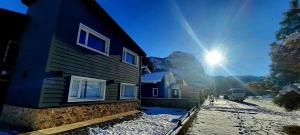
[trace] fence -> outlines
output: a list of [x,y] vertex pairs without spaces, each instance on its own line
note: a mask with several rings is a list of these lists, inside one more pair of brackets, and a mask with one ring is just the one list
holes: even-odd
[[192,123],[193,120],[196,116],[198,108],[194,107],[193,108],[189,110],[189,112],[180,118],[174,127],[165,134],[166,135],[182,135],[186,134],[186,131],[187,133],[189,127]]
[[142,106],[153,107],[165,107],[182,108],[188,108],[188,109],[192,108],[196,106],[197,107],[201,105],[201,100],[195,99],[173,99],[157,98],[142,98],[141,103]]

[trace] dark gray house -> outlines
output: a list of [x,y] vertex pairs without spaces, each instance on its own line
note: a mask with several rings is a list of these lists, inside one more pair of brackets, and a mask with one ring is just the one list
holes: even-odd
[[141,63],[141,58],[146,54],[94,0],[22,0],[28,6],[27,18],[25,27],[21,34],[19,51],[11,80],[6,91],[5,102],[2,111],[1,120],[8,123],[26,127],[34,130],[48,128],[92,119],[129,111],[137,109],[140,101]]
[[24,29],[27,19],[25,15],[18,13],[10,11],[4,9],[0,9],[0,19],[1,17],[0,26],[1,31],[0,34],[0,86],[0,113],[2,107],[6,90],[6,89],[11,78],[16,59],[18,53],[19,47],[19,42],[21,34]]

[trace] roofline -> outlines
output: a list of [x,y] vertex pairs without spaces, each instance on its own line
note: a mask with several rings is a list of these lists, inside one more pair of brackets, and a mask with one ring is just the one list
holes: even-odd
[[[109,21],[114,25],[119,29],[121,33],[125,35],[125,37],[127,37],[131,43],[133,43],[142,54],[144,56],[146,56],[146,54],[142,48],[129,36],[127,32],[126,32],[121,28],[119,24],[117,24],[111,16],[95,1],[97,0],[82,0],[92,6],[97,10],[98,10],[100,14],[104,15],[108,20]],[[35,2],[37,0],[22,0],[22,1],[25,5],[29,6]]]
[[26,17],[27,19],[27,15],[25,14],[24,14],[14,11],[2,8],[0,8],[0,14],[6,14],[20,17],[25,19]]
[[117,27],[123,35],[124,34],[130,41],[131,42],[139,49],[139,51],[143,53],[143,56],[146,56],[146,54],[142,48],[128,35],[129,34],[122,29],[124,28],[121,28],[119,24],[115,22],[115,21],[100,5],[95,1],[97,0],[83,0],[86,1],[88,3],[93,5],[98,10],[102,13],[103,13],[103,15],[109,19],[109,22],[110,20],[113,24],[113,25],[117,26]]
[[150,73],[152,73],[148,67],[149,66],[142,66],[142,70],[144,68]]

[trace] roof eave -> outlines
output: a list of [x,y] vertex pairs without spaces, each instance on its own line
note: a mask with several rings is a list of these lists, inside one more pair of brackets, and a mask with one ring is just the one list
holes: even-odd
[[94,0],[83,0],[85,1],[91,5],[103,14],[111,23],[117,27],[117,29],[119,29],[121,33],[125,35],[129,40],[132,44],[133,43],[142,54],[142,56],[146,56],[146,54],[142,48],[128,35],[128,33],[123,30],[118,23],[116,23],[112,17]]

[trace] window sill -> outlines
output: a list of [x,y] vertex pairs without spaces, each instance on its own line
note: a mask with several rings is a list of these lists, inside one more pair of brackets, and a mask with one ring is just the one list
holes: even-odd
[[101,104],[106,104],[115,103],[130,102],[138,102],[141,100],[135,99],[133,100],[111,100],[97,101],[81,102],[68,102],[64,104],[60,105],[61,106],[71,106],[82,105],[86,105]]
[[94,49],[86,46],[80,43],[77,43],[77,45],[84,48],[97,53],[100,54],[101,54],[108,57],[109,55],[109,53],[105,53]]
[[120,100],[139,100],[136,98],[120,98]]
[[70,103],[77,102],[92,102],[99,101],[103,101],[106,99],[102,98],[104,99],[68,99],[69,104]]

